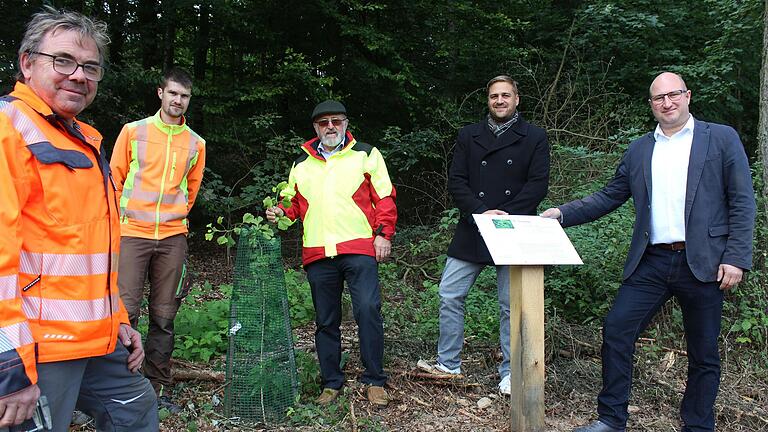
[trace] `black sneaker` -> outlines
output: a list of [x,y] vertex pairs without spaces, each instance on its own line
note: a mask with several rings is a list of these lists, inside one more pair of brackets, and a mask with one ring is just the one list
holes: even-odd
[[163,408],[167,409],[170,414],[177,414],[182,411],[182,407],[174,403],[173,402],[170,397],[166,396],[158,396],[158,409],[163,409]]

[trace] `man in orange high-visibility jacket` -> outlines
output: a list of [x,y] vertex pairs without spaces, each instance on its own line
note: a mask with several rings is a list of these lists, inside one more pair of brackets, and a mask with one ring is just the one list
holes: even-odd
[[329,100],[316,105],[311,116],[317,136],[303,144],[301,156],[295,161],[289,175],[288,188],[282,192],[285,197],[291,197],[290,208],[274,207],[266,211],[267,218],[271,223],[284,215],[292,220],[301,219],[303,226],[303,263],[310,284],[316,316],[315,340],[324,389],[316,403],[328,404],[337,397],[346,377],[340,368],[341,356],[341,295],[346,280],[352,301],[354,318],[358,326],[361,359],[365,370],[360,380],[367,385],[368,400],[377,405],[388,405],[389,397],[384,388],[387,378],[383,368],[383,324],[377,263],[389,257],[397,217],[395,189],[390,180],[384,159],[377,148],[356,140],[347,129],[346,108],[340,102]]
[[116,196],[98,131],[74,118],[93,101],[104,72],[104,55],[108,39],[106,25],[79,14],[47,8],[32,17],[20,46],[18,79],[13,92],[0,98],[0,308],[0,428],[18,424],[31,417],[40,393],[48,398],[54,431],[67,432],[75,407],[94,417],[98,431],[158,431],[157,400],[148,381],[138,373],[144,354],[139,333],[130,327],[117,287],[117,266],[119,247],[119,226]]
[[184,116],[191,97],[192,81],[188,73],[179,68],[171,68],[164,75],[157,90],[162,106],[154,116],[124,125],[116,143],[110,162],[117,185],[122,228],[119,284],[122,297],[134,329],[137,325],[147,272],[150,280],[149,307],[149,324],[146,342],[145,376],[150,380],[158,396],[159,406],[177,414],[182,409],[171,400],[171,357],[174,347],[174,320],[182,298],[186,295],[187,279],[186,257],[187,253],[188,213],[193,206],[202,180],[205,161],[205,141],[189,128]]

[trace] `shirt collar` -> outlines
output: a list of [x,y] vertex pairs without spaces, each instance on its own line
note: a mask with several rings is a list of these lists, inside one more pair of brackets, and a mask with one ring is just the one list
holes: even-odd
[[694,117],[689,113],[689,118],[683,127],[677,132],[668,138],[663,132],[659,124],[658,123],[654,132],[654,137],[657,142],[661,139],[671,139],[676,136],[690,132],[692,135],[694,128]]

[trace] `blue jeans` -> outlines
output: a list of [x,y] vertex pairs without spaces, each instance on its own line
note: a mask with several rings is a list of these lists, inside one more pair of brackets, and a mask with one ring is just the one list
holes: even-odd
[[627,410],[632,380],[632,371],[635,342],[661,307],[672,297],[676,298],[681,307],[688,354],[688,379],[680,410],[684,432],[697,432],[714,431],[715,421],[713,406],[718,392],[720,375],[720,362],[718,346],[723,300],[723,295],[718,282],[702,282],[696,279],[687,264],[685,251],[671,251],[650,247],[646,251],[637,269],[621,286],[614,303],[604,321],[602,351],[603,387],[598,397],[598,412],[600,420],[615,428],[624,429],[628,416]]
[[383,370],[383,354],[384,348],[383,319],[381,313],[381,300],[376,261],[374,257],[357,254],[347,254],[329,258],[322,259],[305,266],[316,314],[316,327],[315,340],[324,388],[340,389],[346,379],[340,367],[341,357],[341,336],[340,329],[342,310],[341,301],[342,291],[346,280],[352,302],[353,314],[358,327],[361,360],[365,369],[360,381],[366,384],[382,386],[386,383],[387,378]]
[[[440,336],[438,342],[438,362],[451,369],[459,368],[461,364],[460,355],[464,340],[464,307],[466,296],[485,265],[465,261],[448,256],[439,287],[440,302],[439,317]],[[501,378],[509,374],[510,325],[509,320],[509,266],[496,266],[500,325],[499,324],[500,343],[503,356],[503,360],[498,369]]]

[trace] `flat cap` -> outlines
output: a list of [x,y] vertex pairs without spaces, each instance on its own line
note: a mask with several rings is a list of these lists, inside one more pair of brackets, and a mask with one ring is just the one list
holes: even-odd
[[346,109],[343,104],[337,101],[331,100],[326,100],[316,105],[312,113],[311,119],[313,120],[319,116],[327,114],[346,114]]

